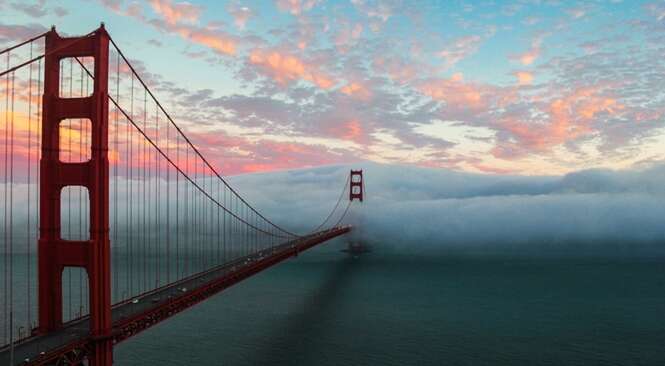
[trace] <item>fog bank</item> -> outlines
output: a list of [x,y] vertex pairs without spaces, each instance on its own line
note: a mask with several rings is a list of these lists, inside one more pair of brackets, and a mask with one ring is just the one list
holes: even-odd
[[352,237],[380,247],[405,251],[464,249],[483,250],[508,249],[518,252],[559,251],[610,250],[619,249],[628,254],[648,248],[650,252],[662,253],[665,245],[665,165],[656,165],[646,169],[625,171],[589,170],[553,177],[536,177],[483,175],[414,167],[363,163],[352,166],[331,166],[309,169],[237,176],[230,178],[232,184],[253,203],[278,222],[302,232],[316,226],[334,205],[350,168],[363,168],[366,182],[366,201],[353,207],[346,221],[355,225]]

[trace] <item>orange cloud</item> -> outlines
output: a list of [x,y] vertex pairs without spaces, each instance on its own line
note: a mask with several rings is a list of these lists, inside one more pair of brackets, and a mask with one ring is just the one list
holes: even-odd
[[418,90],[422,93],[429,96],[434,99],[445,101],[447,105],[459,108],[470,108],[481,109],[487,105],[487,101],[485,100],[483,88],[469,83],[465,83],[461,74],[455,74],[449,79],[440,79],[427,82],[419,86]]
[[363,131],[361,127],[359,122],[357,120],[353,120],[351,121],[350,121],[345,124],[346,132],[342,137],[346,139],[352,140],[356,140],[362,136]]
[[511,118],[504,118],[500,123],[501,127],[511,133],[517,139],[517,143],[507,148],[496,148],[495,153],[500,155],[505,151],[514,148],[520,150],[543,151],[547,149],[589,134],[593,133],[593,124],[596,120],[597,114],[606,113],[610,115],[616,115],[626,107],[614,99],[599,95],[601,90],[594,88],[582,88],[574,91],[564,97],[553,100],[547,105],[546,112],[548,114],[547,123],[543,124],[535,123],[527,123]]
[[518,80],[518,84],[522,86],[525,85],[529,85],[532,83],[533,79],[534,78],[532,73],[525,71],[520,71],[515,73],[515,77],[516,76]]
[[190,23],[195,23],[197,22],[201,12],[200,8],[194,5],[185,2],[174,4],[169,0],[151,0],[150,3],[155,12],[163,17],[166,22],[173,25],[182,21]]
[[408,62],[395,57],[389,57],[381,56],[374,59],[372,66],[375,71],[383,72],[392,80],[397,83],[404,84],[418,76],[422,69],[414,66],[414,62]]
[[[177,34],[183,38],[197,44],[208,47],[221,54],[232,55],[236,53],[237,42],[235,37],[213,28],[209,26],[205,27],[200,27],[194,24],[198,22],[202,9],[197,6],[184,2],[174,4],[171,0],[150,0],[150,4],[155,12],[162,17],[163,21],[154,19],[147,19],[138,12],[129,10],[123,14],[135,18],[164,32]],[[116,7],[105,2],[104,5],[112,9],[116,9]],[[244,8],[240,8],[242,13]]]
[[540,56],[542,43],[546,35],[540,35],[533,40],[531,44],[531,48],[523,54],[517,56],[517,58],[523,65],[527,66],[532,64]]
[[233,39],[225,37],[219,34],[216,34],[210,31],[199,29],[192,29],[184,27],[180,27],[175,31],[183,37],[201,45],[208,47],[222,54],[233,55],[236,53],[236,43]]
[[370,98],[371,94],[364,85],[355,82],[351,82],[340,89],[342,93],[362,100],[366,100]]
[[331,128],[331,134],[335,137],[346,140],[357,142],[362,142],[365,135],[364,130],[360,122],[354,119],[355,120],[350,120],[341,124]]
[[314,66],[306,63],[302,60],[294,56],[282,53],[278,51],[263,51],[256,48],[249,56],[250,63],[261,67],[266,73],[280,84],[285,85],[291,82],[299,80],[305,80],[314,84],[323,89],[328,89],[334,85],[333,80],[321,72]]
[[522,64],[526,66],[530,65],[538,58],[540,53],[540,49],[539,48],[535,48],[530,50],[519,56],[519,59]]
[[[332,154],[325,148],[318,146],[312,146],[303,144],[278,142],[267,140],[262,140],[254,143],[251,156],[244,159],[238,159],[234,162],[230,162],[224,171],[247,172],[252,172],[269,171],[279,169],[289,169],[327,164],[338,163],[345,160],[338,154]],[[226,163],[229,159],[224,156],[224,160]]]

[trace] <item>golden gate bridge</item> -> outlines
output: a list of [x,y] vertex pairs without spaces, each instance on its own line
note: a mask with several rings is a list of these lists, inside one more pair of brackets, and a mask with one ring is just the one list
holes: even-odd
[[128,59],[103,26],[82,37],[61,37],[54,29],[0,51],[0,119],[5,120],[0,130],[0,179],[2,243],[2,281],[0,359],[1,365],[112,365],[113,346],[251,276],[305,250],[351,231],[344,221],[353,202],[363,202],[364,186],[362,170],[351,170],[334,207],[318,226],[303,235],[283,228],[258,211],[231,186],[174,121],[148,85],[147,78]]

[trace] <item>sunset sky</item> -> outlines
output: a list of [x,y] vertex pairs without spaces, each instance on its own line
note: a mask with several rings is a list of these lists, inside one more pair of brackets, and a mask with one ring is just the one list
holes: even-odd
[[434,1],[308,0],[179,2],[168,0],[134,1],[0,1],[0,49],[55,26],[64,35],[86,34],[103,22],[113,38],[142,71],[169,112],[218,167],[226,174],[370,161],[503,174],[551,175],[589,168],[624,168],[644,166],[665,158],[665,2],[620,1]]

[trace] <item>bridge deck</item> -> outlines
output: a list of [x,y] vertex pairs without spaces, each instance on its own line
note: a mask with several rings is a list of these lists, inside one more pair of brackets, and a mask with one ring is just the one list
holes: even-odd
[[[117,343],[179,312],[188,308],[230,286],[267,268],[314,246],[350,231],[350,227],[346,226],[331,229],[314,234],[245,256],[198,274],[115,305],[112,309],[113,328],[112,339]],[[91,340],[89,332],[89,319],[85,317],[64,324],[62,328],[49,334],[29,337],[14,345],[13,355],[14,365],[37,364],[48,364],[63,358],[78,358],[77,354],[87,352],[87,347]],[[10,365],[10,347],[0,348],[0,365]]]

